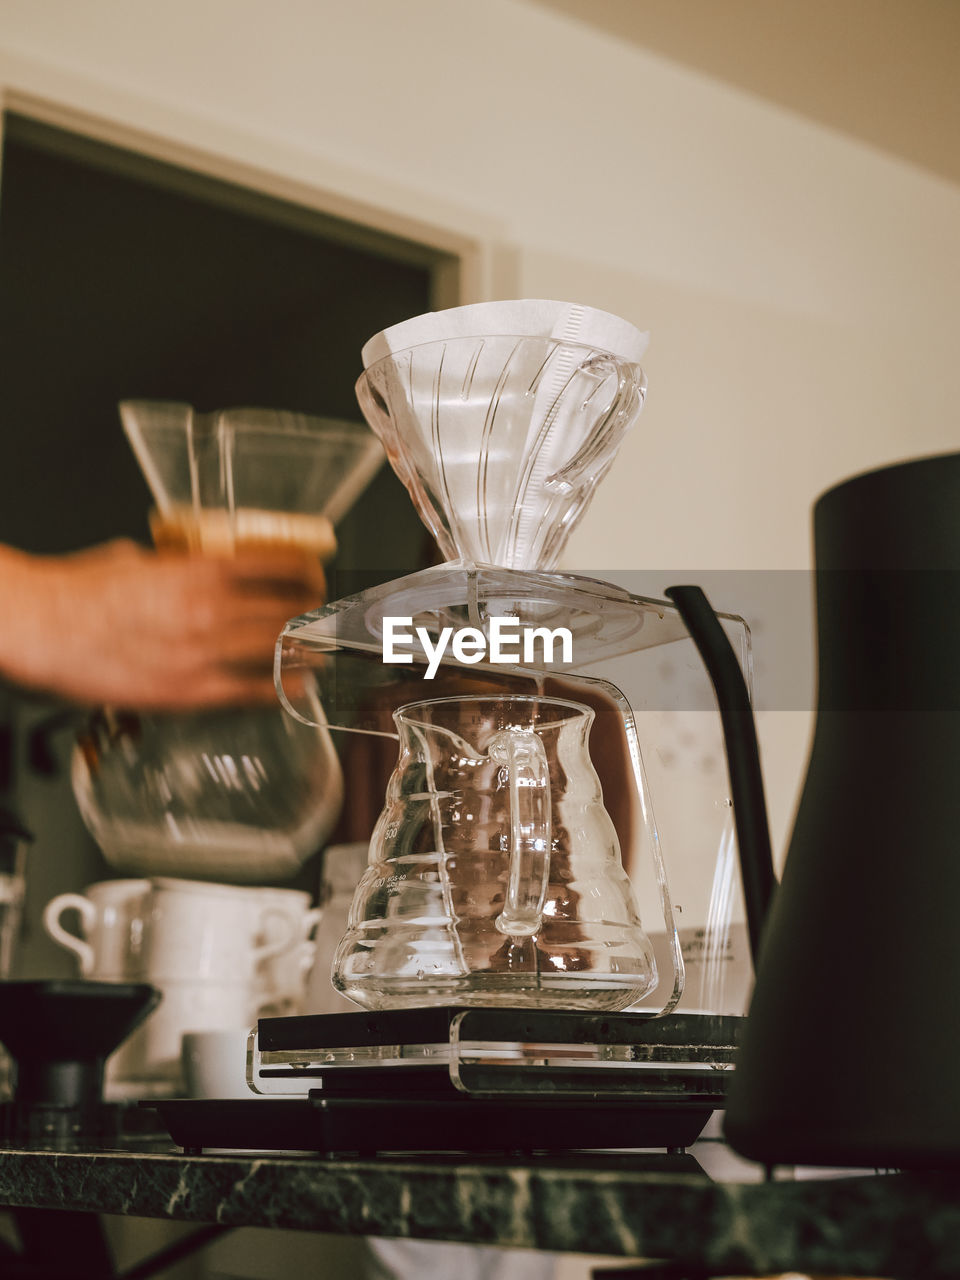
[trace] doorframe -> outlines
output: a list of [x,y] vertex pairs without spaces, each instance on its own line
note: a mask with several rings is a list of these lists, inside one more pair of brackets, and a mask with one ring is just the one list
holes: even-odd
[[[432,310],[517,295],[518,260],[502,225],[461,206],[343,165],[339,162],[244,132],[211,119],[142,98],[90,79],[1,51],[0,56],[0,113],[12,112],[43,125],[109,145],[204,178],[231,184],[241,195],[284,202],[300,214],[300,225],[358,248],[376,250],[430,269]],[[0,148],[3,141],[3,118],[0,114]]]

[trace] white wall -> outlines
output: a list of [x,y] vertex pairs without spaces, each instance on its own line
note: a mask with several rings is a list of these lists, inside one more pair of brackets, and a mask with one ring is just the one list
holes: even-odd
[[[842,136],[521,0],[279,0],[171,0],[160,6],[117,0],[0,0],[0,77],[15,105],[24,93],[121,123],[438,227],[500,251],[501,274],[479,278],[474,294],[560,297],[607,308],[653,331],[646,364],[651,390],[642,420],[569,547],[569,566],[593,570],[798,569],[809,564],[809,508],[816,494],[839,478],[874,464],[960,446],[952,380],[960,304],[960,189]],[[802,763],[808,718],[776,713],[762,723],[776,839],[782,844]]]
[[273,158],[325,176],[331,162],[360,175],[389,202],[399,189],[411,208],[472,230],[479,216],[517,250],[519,290],[610,307],[654,332],[647,362],[652,389],[645,418],[578,538],[573,559],[639,564],[782,567],[807,562],[806,507],[819,488],[854,468],[955,444],[958,434],[949,399],[953,326],[960,311],[960,189],[770,106],[518,0],[355,0],[347,6],[331,0],[177,0],[158,6],[111,0],[1,0],[0,52],[87,78],[93,85],[63,84],[95,109],[115,107],[103,89],[117,90],[175,138],[223,125],[251,156]]
[[[160,6],[117,0],[0,0],[0,75],[9,89],[25,91],[425,221],[501,248],[507,275],[479,282],[475,293],[562,297],[609,309],[651,330],[648,408],[569,549],[570,567],[670,570],[801,568],[809,563],[809,508],[817,492],[865,466],[960,445],[951,378],[960,307],[960,189],[837,134],[521,0],[279,0],[171,0]],[[764,725],[775,830],[782,837],[801,765],[805,723]]]

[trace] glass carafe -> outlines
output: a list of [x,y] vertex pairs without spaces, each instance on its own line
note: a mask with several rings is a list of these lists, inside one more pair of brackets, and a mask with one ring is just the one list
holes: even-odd
[[448,1004],[606,1010],[622,1009],[642,998],[658,981],[653,949],[642,927],[587,744],[594,712],[580,703],[547,697],[467,696],[424,701],[399,708],[394,717],[400,738],[400,754],[370,846],[369,863],[355,894],[346,931],[334,959],[333,984],[353,1001],[372,1009]]
[[231,709],[186,715],[141,715],[104,710],[92,716],[79,734],[71,762],[71,781],[81,815],[108,862],[124,874],[169,875],[236,882],[282,879],[294,876],[306,858],[321,848],[339,816],[343,799],[343,781],[338,755],[328,732],[321,728],[308,729],[279,710]]

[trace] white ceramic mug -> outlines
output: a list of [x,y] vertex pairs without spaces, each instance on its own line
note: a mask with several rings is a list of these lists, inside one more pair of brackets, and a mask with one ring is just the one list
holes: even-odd
[[182,1044],[182,1071],[185,1096],[191,1098],[256,1098],[261,1096],[250,1089],[246,1080],[246,1063],[250,1030],[245,1026],[232,1029],[184,1033]]
[[[258,972],[258,989],[263,999],[263,1014],[272,1016],[302,1013],[307,976],[313,967],[316,949],[314,938],[323,916],[322,908],[312,906],[311,894],[297,890],[273,888],[261,888],[258,893],[267,912],[263,918],[264,940],[269,942],[277,940],[285,917],[292,916],[296,923],[294,945],[262,962]],[[279,918],[271,913],[271,909],[278,909],[282,913]]]
[[161,988],[175,982],[203,982],[247,987],[252,996],[259,967],[265,962],[297,947],[298,918],[289,907],[262,899],[260,889],[214,883],[154,877],[151,882],[143,949],[143,977]]
[[312,1014],[356,1011],[358,1006],[333,987],[330,973],[339,941],[347,926],[347,920],[356,887],[368,863],[368,846],[365,842],[328,846],[323,856],[320,893],[323,914],[315,936],[315,958],[306,980],[303,1012]]
[[158,985],[162,995],[161,1002],[151,1015],[120,1049],[112,1062],[111,1080],[123,1086],[113,1088],[113,1097],[132,1094],[180,1093],[183,1089],[182,1068],[182,1044],[185,1036],[195,1033],[232,1032],[255,1025],[259,1010],[257,998],[249,983],[231,983],[170,981]]
[[[82,977],[108,981],[132,980],[140,977],[144,914],[150,890],[150,882],[142,879],[119,879],[99,882],[88,886],[83,893],[64,893],[52,899],[43,910],[43,926],[53,940],[77,956]],[[70,932],[61,924],[61,916],[68,911],[77,911],[82,937]]]

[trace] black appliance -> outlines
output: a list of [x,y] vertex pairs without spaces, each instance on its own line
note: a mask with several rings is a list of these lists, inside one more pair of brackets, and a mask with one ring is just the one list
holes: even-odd
[[[814,511],[819,682],[815,736],[784,873],[764,933],[754,992],[726,1112],[726,1135],[736,1150],[766,1163],[919,1168],[960,1165],[960,1024],[952,1002],[960,984],[960,946],[957,921],[960,883],[960,453],[915,460],[855,477],[822,495]],[[740,674],[704,596],[694,587],[672,593],[715,681],[722,708]],[[742,857],[753,832],[766,833],[759,771],[744,767],[741,741],[754,732],[749,714],[725,725],[730,771],[740,786],[738,826]]]
[[14,1097],[0,1106],[0,1136],[9,1143],[57,1149],[79,1144],[95,1144],[115,1138],[119,1125],[119,1108],[102,1100],[104,1067],[107,1057],[159,1003],[161,993],[148,984],[99,982],[87,980],[0,981],[0,1040],[15,1063]]

